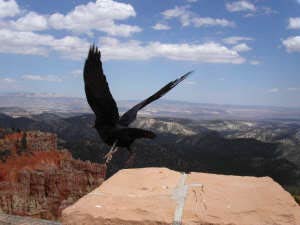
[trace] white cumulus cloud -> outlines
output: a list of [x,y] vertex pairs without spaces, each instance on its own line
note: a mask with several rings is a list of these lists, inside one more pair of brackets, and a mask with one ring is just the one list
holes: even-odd
[[[59,13],[55,13],[47,15],[38,14],[37,12],[29,12],[25,15],[15,20],[7,21],[2,21],[1,26],[3,28],[13,29],[23,31],[38,31],[50,29],[65,30],[71,31],[74,33],[83,33],[91,35],[93,31],[100,31],[115,36],[122,36],[127,37],[142,30],[140,27],[133,25],[125,24],[119,22],[132,17],[136,17],[136,13],[132,5],[112,0],[97,0],[97,1],[79,5],[69,12],[65,14]],[[0,0],[0,19],[1,17],[1,2],[3,1]],[[16,2],[12,1],[7,1],[10,2],[15,3],[19,11],[20,11]],[[4,9],[2,18],[4,16]]]
[[15,16],[20,13],[20,9],[18,5],[15,0],[0,0],[0,18],[11,17]]
[[250,64],[253,65],[257,65],[261,64],[261,62],[257,60],[250,60]]
[[79,5],[75,7],[75,9],[66,14],[57,13],[50,15],[49,19],[49,23],[53,28],[58,29],[63,29],[70,30],[76,32],[85,32],[93,30],[102,31],[107,33],[111,35],[122,36],[129,36],[134,33],[141,31],[141,27],[124,24],[117,24],[116,21],[124,20],[137,15],[132,5],[111,0],[98,0],[95,2],[90,2],[84,5]]
[[234,46],[233,47],[232,49],[238,52],[244,52],[252,50],[251,49],[246,43],[242,43]]
[[177,43],[175,44],[171,43],[151,42],[146,44],[136,41],[120,42],[119,40],[112,38],[102,38],[99,45],[102,51],[104,60],[118,59],[129,60],[143,60],[150,59],[156,57],[160,57],[169,59],[173,60],[202,62],[211,63],[229,63],[238,64],[242,63],[246,60],[238,54],[238,52],[230,49],[217,43],[209,42],[211,43],[197,44]]
[[171,28],[171,27],[165,24],[160,23],[156,23],[152,28],[155,30],[170,30]]
[[14,28],[18,30],[25,31],[35,31],[44,30],[48,28],[48,24],[47,17],[40,15],[34,12],[30,12],[24,16],[20,18],[15,21],[10,21],[10,25]]
[[292,17],[294,18],[289,18],[288,30],[289,29],[300,29],[300,17]]
[[231,36],[233,37],[228,37],[223,39],[222,41],[226,44],[235,45],[242,41],[250,41],[254,39],[250,37],[238,36]]
[[163,15],[165,19],[178,19],[182,26],[187,26],[192,25],[195,27],[211,26],[232,27],[235,25],[234,22],[228,20],[223,18],[202,17],[199,16],[189,10],[190,6],[175,6],[174,8],[163,11],[162,14]]
[[22,79],[35,81],[39,81],[56,82],[62,82],[62,79],[60,77],[53,75],[33,75],[29,74],[27,75],[22,75]]
[[285,47],[288,52],[300,52],[300,36],[292,36],[294,37],[290,37],[282,41],[282,43]]
[[245,0],[240,0],[242,1],[238,1],[230,2],[226,3],[226,9],[231,12],[249,11],[256,11],[256,8],[254,4],[250,2]]
[[179,19],[179,20],[183,27],[184,26],[188,26],[190,23],[191,16],[192,16],[190,11],[188,10],[189,6],[175,6],[174,8],[163,11],[162,14],[163,15],[165,19],[171,19],[175,18]]
[[[209,63],[230,63],[237,64],[245,62],[245,59],[241,56],[237,50],[229,48],[221,44],[213,42],[202,43],[200,44],[178,43],[170,43],[152,42],[144,43],[135,40],[121,41],[115,38],[108,37],[104,38],[101,38],[98,44],[103,54],[103,60],[145,60],[159,57],[172,60],[191,61]],[[51,35],[41,34],[25,31],[15,31],[4,29],[0,29],[0,52],[7,53],[12,53],[30,55],[41,55],[46,56],[52,52],[57,53],[63,57],[76,60],[81,60],[86,56],[90,43],[84,39],[79,38],[75,36],[66,36],[62,38],[56,38]]]
[[5,53],[13,53],[27,55],[41,55],[46,56],[52,51],[56,51],[65,57],[73,59],[78,59],[82,57],[82,55],[86,53],[89,46],[89,43],[83,39],[73,36],[66,36],[62,38],[58,39],[50,35],[33,33],[34,32],[20,31],[14,31],[6,29],[0,29],[0,52]]
[[235,25],[234,22],[226,20],[227,19],[217,19],[209,17],[196,17],[192,19],[192,22],[195,27],[210,26],[214,26],[229,27],[233,27]]

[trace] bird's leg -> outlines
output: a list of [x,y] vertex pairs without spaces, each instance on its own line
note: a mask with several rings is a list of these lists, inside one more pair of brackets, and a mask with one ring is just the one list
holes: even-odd
[[104,159],[106,159],[106,163],[105,161],[106,164],[110,162],[113,156],[113,154],[117,152],[118,151],[118,147],[116,146],[118,141],[115,141],[109,152],[104,156]]
[[127,167],[132,167],[133,165],[136,154],[136,153],[131,150],[133,149],[130,149],[129,147],[127,148],[129,152],[129,156],[126,162],[125,163],[125,167],[129,168]]

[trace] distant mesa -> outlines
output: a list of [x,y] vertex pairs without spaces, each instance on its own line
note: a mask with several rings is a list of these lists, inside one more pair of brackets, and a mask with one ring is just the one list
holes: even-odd
[[[300,108],[275,107],[273,106],[264,106],[217,104],[197,103],[169,100],[159,100],[141,111],[142,115],[146,116],[155,117],[159,116],[164,117],[190,118],[197,119],[230,119],[237,120],[278,119],[296,119],[300,117]],[[4,112],[12,116],[26,116],[29,114],[37,114],[45,112],[66,113],[90,113],[92,112],[84,99],[80,97],[73,97],[63,96],[53,93],[29,93],[18,92],[14,93],[0,93],[0,113]],[[138,102],[138,100],[121,100],[116,102],[119,107],[119,111],[123,112],[127,110]]]
[[29,92],[9,92],[7,93],[2,93],[2,96],[15,97],[26,97],[31,98],[38,97],[42,98],[59,97],[63,97],[65,96],[54,93],[49,93],[45,92],[41,93]]

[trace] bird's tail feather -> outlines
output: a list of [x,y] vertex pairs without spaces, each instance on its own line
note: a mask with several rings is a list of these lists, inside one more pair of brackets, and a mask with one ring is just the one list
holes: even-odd
[[127,134],[131,137],[135,139],[142,138],[154,139],[156,136],[156,134],[154,132],[150,131],[137,128],[126,128],[122,129],[122,132],[127,132]]

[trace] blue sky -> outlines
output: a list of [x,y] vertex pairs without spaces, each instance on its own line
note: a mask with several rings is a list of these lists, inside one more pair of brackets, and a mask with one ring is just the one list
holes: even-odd
[[83,96],[82,67],[90,44],[95,43],[101,48],[105,71],[112,93],[117,100],[130,99],[143,99],[171,80],[190,70],[195,70],[195,74],[169,94],[164,98],[194,102],[229,104],[288,106],[300,107],[300,78],[299,74],[300,44],[300,0],[166,0],[162,1],[138,0],[104,0],[92,1],[76,0],[28,1],[0,0],[0,92],[27,92],[54,93],[61,96]]

